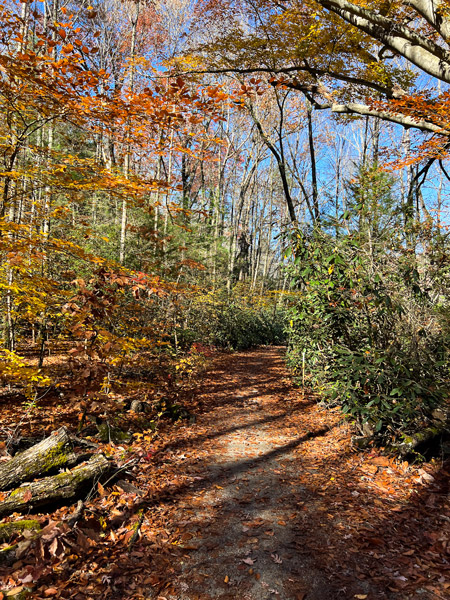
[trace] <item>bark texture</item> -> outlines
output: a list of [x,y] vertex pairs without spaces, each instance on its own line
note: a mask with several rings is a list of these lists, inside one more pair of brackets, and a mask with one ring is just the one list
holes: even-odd
[[9,461],[5,462],[0,465],[0,490],[7,490],[26,481],[32,480],[51,471],[73,463],[75,457],[71,451],[72,446],[70,437],[65,427],[61,427],[46,439],[17,455]]
[[110,464],[104,455],[100,454],[92,457],[89,461],[74,468],[70,471],[61,473],[35,482],[25,484],[11,492],[8,496],[0,505],[0,518],[14,512],[19,512],[42,506],[57,501],[76,498],[90,482],[98,478],[110,469]]

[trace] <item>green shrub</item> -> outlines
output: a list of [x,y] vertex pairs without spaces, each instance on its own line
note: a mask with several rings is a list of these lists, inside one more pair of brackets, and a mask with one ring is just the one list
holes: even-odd
[[244,289],[237,289],[230,297],[225,290],[211,291],[197,297],[190,307],[184,313],[183,326],[179,328],[178,338],[183,346],[187,346],[195,342],[199,342],[229,349],[245,349],[259,345],[282,344],[286,338],[285,331],[285,322],[286,312],[284,308],[277,305],[276,299],[269,297],[261,297]]
[[429,276],[424,257],[417,256],[403,245],[389,251],[384,244],[377,249],[372,240],[372,251],[368,252],[366,236],[361,235],[361,229],[348,230],[347,234],[339,236],[318,231],[296,235],[295,259],[291,269],[293,284],[300,292],[298,299],[290,308],[288,362],[299,378],[305,365],[307,382],[321,391],[325,400],[332,405],[340,405],[362,428],[364,424],[380,436],[394,438],[402,432],[421,428],[430,418],[433,408],[445,398],[448,391],[448,321],[444,316],[449,314],[445,296],[439,296],[445,307],[437,305],[429,291]]

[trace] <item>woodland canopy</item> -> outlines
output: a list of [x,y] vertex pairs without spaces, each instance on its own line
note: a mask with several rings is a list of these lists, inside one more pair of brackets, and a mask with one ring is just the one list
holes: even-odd
[[164,419],[196,418],[182,405],[188,389],[218,351],[238,351],[262,345],[285,345],[287,366],[297,385],[347,420],[356,444],[381,446],[394,455],[418,456],[448,432],[450,313],[450,167],[450,0],[157,0],[42,0],[0,0],[0,392],[5,414],[0,436],[8,458],[26,437],[34,440],[62,425],[112,443],[133,434],[152,441]]
[[291,369],[302,372],[303,385],[319,386],[325,398],[352,414],[359,426],[390,440],[431,424],[433,411],[446,397],[448,374],[448,169],[448,3],[423,0],[383,2],[238,0],[231,2],[110,2],[86,6],[82,3],[2,3],[1,104],[2,185],[1,204],[1,288],[3,311],[2,384],[19,388],[33,405],[44,389],[61,385],[45,362],[51,353],[63,354],[77,398],[113,393],[116,383],[121,389],[124,371],[156,370],[162,379],[186,360],[195,344],[235,348],[286,341]]

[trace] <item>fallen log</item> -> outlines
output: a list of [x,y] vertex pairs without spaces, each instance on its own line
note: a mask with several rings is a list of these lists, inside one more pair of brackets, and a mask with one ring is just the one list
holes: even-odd
[[76,459],[76,455],[71,452],[72,448],[71,440],[66,427],[62,427],[51,435],[32,447],[14,456],[12,459],[0,464],[0,490],[8,490],[26,481],[32,480],[53,470],[75,463]]
[[110,470],[111,465],[104,455],[100,454],[93,457],[87,462],[76,467],[69,471],[57,474],[32,483],[28,483],[10,492],[0,505],[0,518],[13,512],[19,512],[64,500],[75,499],[91,482]]
[[20,520],[18,521],[13,521],[6,523],[0,523],[0,542],[4,542],[9,540],[11,538],[16,534],[22,533],[24,531],[40,531],[40,525],[39,521],[35,520]]
[[436,438],[449,432],[449,426],[445,423],[441,423],[426,428],[420,431],[410,435],[403,435],[401,441],[393,446],[392,449],[401,456],[406,456],[416,451],[419,446],[430,443]]

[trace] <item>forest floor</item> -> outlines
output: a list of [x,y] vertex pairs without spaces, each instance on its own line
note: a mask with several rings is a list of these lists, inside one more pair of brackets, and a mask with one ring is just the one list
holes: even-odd
[[[137,441],[126,457],[140,456],[140,463],[131,471],[136,492],[120,482],[101,489],[76,531],[61,533],[61,543],[71,550],[38,567],[28,558],[15,565],[10,577],[16,586],[39,578],[33,597],[91,599],[228,600],[328,600],[355,599],[430,600],[450,597],[450,506],[448,488],[449,464],[441,461],[413,465],[384,456],[377,450],[357,451],[352,447],[350,429],[338,411],[326,410],[293,385],[284,364],[282,348],[262,348],[252,351],[218,355],[185,401],[196,422],[178,422],[146,445]],[[45,523],[56,523],[68,509],[58,509]],[[130,541],[137,526],[141,536],[130,546]]]

